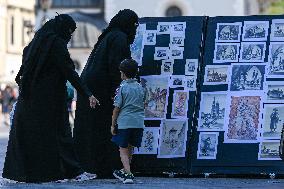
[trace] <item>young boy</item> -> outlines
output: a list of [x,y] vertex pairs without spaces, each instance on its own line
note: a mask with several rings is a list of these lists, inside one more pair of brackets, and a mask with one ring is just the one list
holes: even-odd
[[137,73],[138,69],[137,63],[131,59],[126,59],[122,61],[119,68],[121,73],[121,77],[122,81],[120,87],[117,91],[117,94],[114,99],[114,105],[115,107],[113,111],[111,131],[112,135],[113,135],[112,140],[115,144],[119,146],[120,155],[121,161],[123,165],[123,169],[114,171],[113,175],[124,183],[133,183],[134,176],[131,172],[130,166],[134,147],[140,147],[143,134],[144,122],[144,108],[145,92],[143,87],[134,79]]

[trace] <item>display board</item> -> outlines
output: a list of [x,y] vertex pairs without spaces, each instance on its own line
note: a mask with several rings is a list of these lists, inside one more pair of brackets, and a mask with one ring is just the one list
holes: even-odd
[[256,174],[267,173],[284,174],[284,163],[279,156],[280,137],[282,128],[284,113],[283,95],[284,85],[284,23],[283,16],[246,16],[244,17],[215,17],[208,20],[205,40],[204,59],[204,64],[201,68],[201,73],[204,77],[200,84],[200,97],[197,101],[198,123],[197,127],[194,127],[194,134],[191,174],[205,173],[228,174]]
[[196,93],[196,81],[198,69],[198,60],[201,54],[200,50],[202,32],[205,20],[205,17],[175,17],[173,18],[141,18],[139,26],[134,44],[131,46],[132,56],[139,64],[140,79],[147,92],[145,115],[145,129],[141,147],[135,150],[136,155],[133,164],[136,172],[152,173],[171,172],[188,173],[190,165],[190,156],[191,130],[193,123],[193,117]]

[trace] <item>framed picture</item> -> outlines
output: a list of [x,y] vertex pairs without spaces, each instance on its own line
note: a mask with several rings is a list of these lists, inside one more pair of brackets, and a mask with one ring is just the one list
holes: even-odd
[[157,34],[170,34],[171,32],[171,23],[169,22],[158,22],[157,30]]
[[146,30],[144,36],[144,45],[156,45],[156,37],[157,31],[155,30]]
[[279,152],[280,140],[263,140],[259,145],[259,146],[258,160],[281,160],[280,155],[279,157]]
[[174,33],[170,35],[170,46],[184,46],[185,35],[184,34]]
[[267,81],[265,85],[265,102],[272,103],[284,103],[284,85],[283,81]]
[[198,148],[197,155],[197,159],[216,159],[217,154],[217,150],[219,133],[217,132],[200,132],[199,137]]
[[269,48],[269,66],[268,70],[267,77],[272,78],[284,78],[284,42],[271,42]]
[[169,60],[162,60],[161,71],[161,75],[169,75],[169,76],[173,74],[173,70],[174,60],[173,60],[167,59]]
[[186,59],[185,70],[185,75],[197,75],[198,63],[198,59]]
[[238,62],[239,53],[239,49],[240,45],[239,43],[215,43],[214,57],[213,62],[214,63],[227,63]]
[[158,149],[159,131],[159,127],[145,127],[143,133],[142,141],[141,143],[141,147],[139,147],[138,152],[135,154],[157,154]]
[[241,45],[241,50],[240,57],[239,61],[242,62],[254,62],[252,63],[260,62],[264,62],[266,49],[266,42],[242,42]]
[[161,133],[159,146],[158,151],[158,158],[172,158],[185,157],[186,147],[187,136],[188,126],[188,120],[186,119],[166,119],[161,121]]
[[273,19],[272,22],[271,26],[271,30],[270,41],[284,41],[284,19]]
[[183,75],[172,75],[170,81],[170,88],[173,88],[184,87],[185,81],[185,76]]
[[146,94],[146,98],[145,103],[146,101],[145,112],[145,120],[161,120],[166,118],[166,114],[168,102],[168,98],[169,90],[168,88],[169,84],[169,77],[167,76],[141,76],[141,85],[145,88]]
[[215,42],[240,42],[241,30],[242,26],[242,22],[237,22],[233,23],[217,23],[216,38]]
[[188,104],[189,97],[188,92],[189,91],[183,90],[175,90],[173,95],[173,99],[172,108],[171,118],[187,118]]
[[164,60],[169,58],[169,52],[170,54],[169,47],[155,47],[154,61],[155,60]]
[[185,75],[184,80],[183,83],[184,81],[184,86],[186,90],[191,91],[196,91],[196,77],[198,77],[194,75],[192,76],[186,76]]
[[170,56],[169,54],[170,59],[183,59],[184,47],[171,46],[170,51]]
[[244,21],[244,26],[242,38],[243,41],[265,41],[267,40],[269,24],[269,21]]
[[186,26],[186,22],[171,22],[171,33],[177,33],[184,34],[185,32]]
[[207,65],[205,68],[205,74],[204,81],[204,85],[215,85],[228,84],[229,79],[228,70],[229,66],[223,65]]

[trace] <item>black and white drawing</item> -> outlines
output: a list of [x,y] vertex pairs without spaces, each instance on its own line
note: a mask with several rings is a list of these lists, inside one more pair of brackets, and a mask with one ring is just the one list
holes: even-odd
[[157,31],[155,30],[146,30],[144,34],[144,39],[143,37],[144,43],[144,45],[156,45],[156,37]]
[[183,75],[172,75],[170,79],[170,88],[173,88],[184,87],[185,80],[185,76]]
[[242,42],[241,45],[240,57],[239,62],[264,62],[266,49],[266,42]]
[[170,40],[170,45],[173,46],[184,46],[185,35],[184,34],[174,33],[172,35],[171,33]]
[[169,59],[170,58],[171,59],[183,59],[184,47],[171,46],[170,51]]
[[198,63],[198,59],[186,59],[185,70],[185,75],[197,75]]
[[264,120],[262,126],[262,137],[265,139],[279,139],[281,138],[281,134],[282,128],[284,121],[284,104],[264,104],[264,113],[263,118]]
[[169,55],[169,47],[155,47],[154,61],[155,60],[163,60],[168,59]]
[[216,63],[227,63],[238,62],[239,53],[239,49],[240,45],[239,43],[217,43],[215,44],[214,57],[213,62]]
[[229,66],[223,65],[207,65],[205,68],[205,74],[204,81],[204,85],[213,85],[228,84],[228,70]]
[[158,149],[159,131],[159,127],[145,127],[143,133],[142,141],[141,143],[141,147],[139,147],[137,154],[157,154]]
[[279,152],[280,140],[263,140],[259,145],[259,146],[258,160],[281,160],[280,155],[279,157]]
[[157,28],[157,34],[170,34],[171,32],[171,23],[169,22],[159,22]]
[[234,64],[230,67],[232,68],[231,73],[231,77],[229,86],[229,90],[232,91],[236,91],[255,90],[262,90],[264,89],[263,85],[264,81],[266,68],[266,64],[257,63],[253,64],[243,63],[239,63],[241,64]]
[[192,76],[185,76],[184,79],[184,86],[186,90],[191,91],[196,91],[196,77],[198,76],[194,75]]
[[187,136],[188,126],[188,120],[186,119],[166,119],[161,121],[161,133],[158,151],[158,158],[170,158],[185,157],[186,147]]
[[217,152],[218,140],[219,133],[217,132],[200,132],[199,137],[198,149],[197,154],[197,159],[216,159]]
[[265,101],[269,103],[284,103],[284,85],[283,81],[268,81],[270,82],[266,82],[265,87]]
[[171,33],[179,33],[184,35],[186,27],[186,22],[172,22],[171,25]]
[[169,60],[169,59],[167,60],[162,60],[161,71],[161,75],[171,75],[173,74],[173,70],[174,60]]
[[278,78],[284,78],[284,42],[271,42],[269,48],[269,65],[267,77]]
[[270,41],[284,41],[284,19],[273,19],[272,22],[271,26],[271,30]]
[[219,23],[217,24],[216,37],[216,42],[240,42],[241,31],[242,23],[243,22],[236,22],[234,23]]
[[199,115],[198,124],[198,131],[223,131],[224,129],[224,124],[225,112],[227,96],[227,92],[205,92],[201,93],[201,98]]
[[243,41],[265,41],[267,40],[269,24],[269,21],[244,21],[243,33],[242,38]]

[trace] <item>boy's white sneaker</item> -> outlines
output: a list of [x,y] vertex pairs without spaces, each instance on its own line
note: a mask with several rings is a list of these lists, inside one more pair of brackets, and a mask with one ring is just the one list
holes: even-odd
[[77,176],[74,180],[74,181],[81,182],[91,180],[97,178],[97,175],[95,174],[85,172]]

